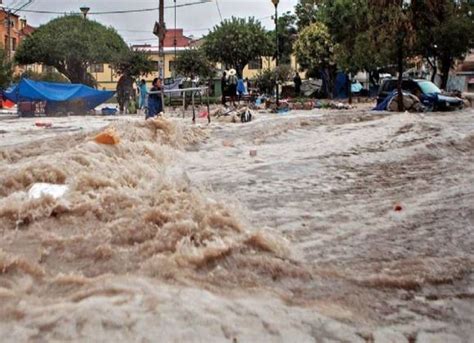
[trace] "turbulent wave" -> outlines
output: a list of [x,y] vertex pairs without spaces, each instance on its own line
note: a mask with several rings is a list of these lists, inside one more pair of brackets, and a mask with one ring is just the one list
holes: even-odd
[[[203,129],[184,129],[166,120],[158,119],[152,121],[123,123],[114,125],[122,143],[112,146],[96,144],[90,137],[71,138],[74,143],[68,147],[63,137],[42,144],[39,151],[35,145],[2,152],[2,160],[11,162],[0,167],[0,229],[4,238],[0,244],[0,297],[10,303],[0,313],[5,318],[15,318],[16,302],[28,293],[36,299],[34,303],[62,302],[55,297],[61,296],[64,302],[75,302],[93,295],[96,291],[86,290],[100,278],[129,275],[216,289],[261,286],[285,279],[303,282],[309,277],[308,272],[293,260],[285,240],[267,230],[255,230],[242,220],[237,209],[213,198],[212,194],[194,185],[184,172],[172,167],[187,146],[197,144],[208,136]],[[47,196],[31,200],[26,192],[36,182],[43,182],[68,185],[69,190],[64,197],[57,199]],[[114,293],[113,287],[102,292]]]

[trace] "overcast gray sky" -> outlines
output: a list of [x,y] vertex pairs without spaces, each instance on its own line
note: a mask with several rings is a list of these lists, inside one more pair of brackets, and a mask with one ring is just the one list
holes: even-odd
[[[142,13],[95,15],[91,15],[90,18],[111,26],[115,27],[128,43],[155,43],[155,38],[151,32],[154,24],[158,17],[158,11],[151,11]],[[79,8],[84,5],[91,8],[91,12],[148,8],[158,7],[158,0],[36,0],[27,8],[31,10],[39,10],[67,12],[79,12]],[[184,28],[186,35],[202,36],[207,33],[209,29],[221,21],[215,0],[211,2],[177,9],[177,28]],[[232,16],[243,17],[253,16],[260,19],[265,26],[269,28],[273,27],[271,16],[275,11],[271,0],[217,0],[224,19]],[[21,12],[22,16],[26,17],[29,23],[34,26],[38,26],[59,15],[56,14],[42,14]],[[298,0],[280,0],[279,9],[280,13],[293,10]],[[165,9],[165,18],[168,28],[174,28],[174,9]],[[27,0],[3,0],[4,5],[15,7],[27,2]],[[196,2],[196,0],[176,0],[178,4]],[[165,5],[173,5],[173,0],[165,0]]]

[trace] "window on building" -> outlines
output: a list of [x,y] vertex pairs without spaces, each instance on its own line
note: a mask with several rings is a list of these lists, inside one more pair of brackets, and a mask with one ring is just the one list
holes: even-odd
[[17,40],[16,38],[12,38],[12,50],[15,51],[16,51],[17,44]]
[[103,73],[104,71],[104,64],[92,64],[90,69],[91,69],[92,74],[93,73]]
[[258,70],[262,69],[262,59],[260,58],[253,60],[249,62],[248,68],[251,70]]

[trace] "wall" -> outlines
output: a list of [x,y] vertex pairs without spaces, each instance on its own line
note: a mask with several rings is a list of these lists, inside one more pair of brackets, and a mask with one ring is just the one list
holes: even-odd
[[[99,84],[99,89],[116,90],[116,85],[118,81],[118,77],[114,75],[108,64],[104,64],[104,71],[101,73],[91,73],[96,79]],[[262,57],[262,69],[250,69],[248,65],[243,72],[243,78],[255,79],[260,71],[270,68],[273,69],[276,65],[274,60],[270,57]],[[165,53],[165,78],[169,78],[173,76],[169,65],[175,60],[174,52],[170,51]],[[158,72],[154,72],[143,78],[151,85],[152,80],[158,76]],[[152,53],[150,56],[153,61],[155,61],[158,69],[158,57],[157,53]],[[299,68],[293,55],[292,60],[292,65],[293,69]],[[222,70],[222,66],[219,63],[215,65],[218,70]],[[300,73],[300,74],[303,79],[306,73]],[[216,78],[220,78],[219,74]]]
[[[117,83],[119,78],[114,72],[111,68],[109,64],[104,64],[103,73],[91,72],[91,73],[96,79],[98,83],[98,88],[101,89],[111,90],[115,91]],[[165,55],[165,78],[169,78],[172,77],[172,72],[170,69],[170,62],[174,61],[174,53]],[[158,77],[158,71],[156,71],[142,78],[145,79],[150,86],[154,78]],[[155,54],[151,56],[152,60],[156,62],[156,70],[158,70],[158,56]]]

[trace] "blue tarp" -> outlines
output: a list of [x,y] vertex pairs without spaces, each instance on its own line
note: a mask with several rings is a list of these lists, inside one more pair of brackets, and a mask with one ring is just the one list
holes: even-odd
[[397,90],[393,90],[386,98],[373,109],[375,111],[386,111],[388,107],[388,105],[393,98],[398,95],[398,91]]
[[90,110],[105,102],[113,96],[114,92],[110,91],[102,91],[80,84],[74,84],[56,83],[35,81],[27,79],[22,79],[20,83],[11,87],[4,92],[4,96],[11,101],[15,103],[26,101],[43,101],[47,103],[47,106],[54,107],[66,103],[73,103],[85,110]]
[[342,72],[338,72],[336,76],[334,90],[333,94],[336,99],[343,99],[348,98],[348,78],[346,74]]

